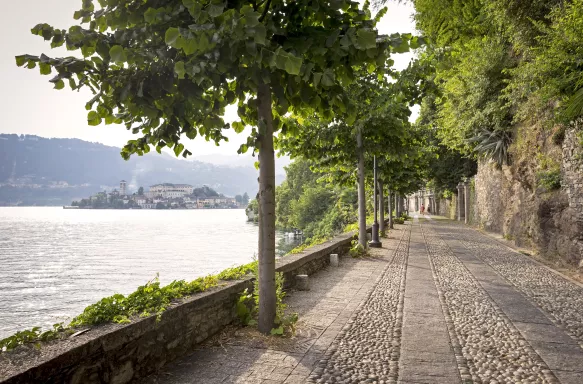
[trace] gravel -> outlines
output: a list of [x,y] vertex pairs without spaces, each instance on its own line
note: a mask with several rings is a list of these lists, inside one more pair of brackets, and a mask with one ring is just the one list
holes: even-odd
[[519,332],[490,298],[475,279],[434,230],[432,223],[424,223],[422,227],[439,289],[447,306],[447,311],[457,338],[463,359],[458,359],[458,365],[464,381],[470,380],[475,383],[559,383],[546,365],[522,337]]

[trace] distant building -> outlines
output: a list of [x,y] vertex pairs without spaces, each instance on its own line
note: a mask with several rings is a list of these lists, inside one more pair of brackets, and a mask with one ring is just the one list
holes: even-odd
[[161,184],[158,184],[151,186],[148,193],[148,197],[155,197],[160,196],[164,198],[181,198],[187,195],[191,195],[194,191],[194,187],[190,185],[184,184],[178,184],[165,183]]
[[127,195],[127,182],[125,180],[121,180],[120,183],[120,195],[124,196]]

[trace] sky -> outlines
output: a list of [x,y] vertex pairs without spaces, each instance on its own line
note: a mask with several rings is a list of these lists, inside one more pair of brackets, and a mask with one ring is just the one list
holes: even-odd
[[[66,88],[57,92],[48,81],[52,76],[41,76],[37,68],[32,70],[16,67],[14,56],[22,54],[30,54],[39,55],[43,53],[55,57],[72,55],[63,48],[51,50],[49,45],[41,37],[32,35],[29,30],[39,23],[47,23],[58,28],[67,28],[77,23],[72,16],[81,6],[81,0],[24,0],[12,1],[2,0],[3,10],[0,14],[0,112],[2,119],[0,126],[0,133],[32,134],[45,137],[74,138],[121,147],[133,136],[123,125],[101,125],[93,127],[87,125],[85,103],[93,97],[88,90],[72,91]],[[377,27],[382,34],[414,32],[414,24],[412,20],[413,9],[411,4],[398,3],[394,1],[388,3],[388,12]],[[237,135],[230,129],[227,134],[229,141],[218,146],[199,137],[185,146],[196,156],[211,158],[213,154],[234,155],[241,144],[246,141],[245,132]],[[405,68],[413,55],[409,54],[394,55],[395,67],[399,69]],[[236,108],[230,108],[225,116],[227,121],[233,121],[236,117]]]

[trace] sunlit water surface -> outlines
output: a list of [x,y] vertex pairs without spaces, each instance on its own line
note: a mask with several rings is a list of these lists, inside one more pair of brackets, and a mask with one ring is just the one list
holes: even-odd
[[[128,294],[158,274],[162,285],[180,279],[189,280],[251,261],[257,253],[257,225],[246,222],[245,210],[65,210],[61,208],[0,208],[0,339],[20,330],[37,326],[46,327],[58,322],[67,321],[82,311],[84,307],[114,293]],[[282,253],[296,245],[295,240],[288,240],[279,233],[277,237],[278,251]]]

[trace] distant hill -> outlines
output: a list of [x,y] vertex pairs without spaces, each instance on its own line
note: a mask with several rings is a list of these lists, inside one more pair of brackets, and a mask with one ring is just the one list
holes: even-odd
[[0,205],[68,205],[74,199],[86,197],[93,193],[107,189],[118,188],[120,179],[128,180],[128,188],[130,192],[136,191],[142,185],[147,192],[149,185],[165,182],[190,184],[196,187],[206,185],[227,196],[233,196],[246,192],[251,196],[255,196],[257,189],[257,172],[253,165],[245,162],[239,167],[223,165],[215,165],[199,161],[183,160],[164,154],[151,153],[142,157],[134,156],[127,162],[120,157],[120,148],[74,139],[51,139],[28,135],[0,134]]

